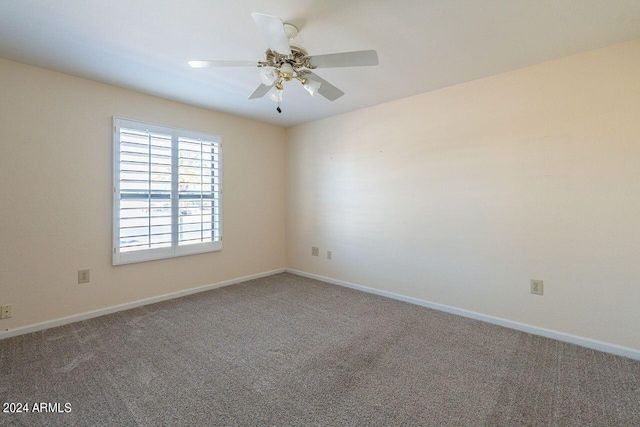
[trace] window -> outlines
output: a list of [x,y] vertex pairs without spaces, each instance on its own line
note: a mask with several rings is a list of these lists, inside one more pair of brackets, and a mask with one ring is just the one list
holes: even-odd
[[222,250],[221,185],[221,142],[219,136],[123,119],[114,118],[114,200],[113,265],[123,264]]

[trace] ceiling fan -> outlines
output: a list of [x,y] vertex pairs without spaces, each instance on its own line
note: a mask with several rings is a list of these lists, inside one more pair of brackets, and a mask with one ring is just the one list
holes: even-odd
[[280,104],[282,100],[283,84],[294,79],[298,80],[312,96],[318,93],[332,102],[344,95],[342,91],[323,79],[312,71],[318,68],[327,68],[378,65],[378,56],[376,50],[369,50],[339,53],[310,56],[303,47],[289,43],[295,38],[299,31],[297,27],[289,23],[285,23],[278,17],[257,13],[252,13],[253,18],[265,38],[269,48],[265,52],[264,60],[258,61],[193,60],[187,62],[193,68],[256,66],[260,68],[261,85],[249,96],[249,100],[267,96],[278,104],[277,111],[281,113]]

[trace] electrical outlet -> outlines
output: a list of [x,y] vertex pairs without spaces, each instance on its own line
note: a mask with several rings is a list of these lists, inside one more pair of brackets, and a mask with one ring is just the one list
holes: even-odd
[[11,318],[12,316],[12,305],[5,305],[0,307],[0,319]]
[[331,260],[332,258],[332,251],[327,251],[327,259]]
[[87,283],[90,282],[90,270],[88,269],[84,270],[78,270],[78,282],[79,284],[83,283]]
[[531,290],[531,294],[542,295],[543,295],[543,280],[531,279],[530,284]]
[[312,246],[312,256],[319,256],[319,247]]

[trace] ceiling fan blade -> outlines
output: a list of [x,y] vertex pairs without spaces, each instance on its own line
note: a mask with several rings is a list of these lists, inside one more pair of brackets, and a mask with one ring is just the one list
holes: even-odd
[[283,21],[279,18],[273,16],[257,13],[252,13],[252,16],[262,33],[268,45],[271,50],[283,55],[290,55],[291,51],[288,39],[284,27]]
[[258,66],[258,62],[254,61],[238,61],[216,60],[188,60],[188,65],[193,68],[221,67],[231,67],[254,66]]
[[310,79],[321,83],[317,93],[321,95],[331,101],[333,101],[339,98],[345,94],[339,89],[320,77],[316,74],[311,72],[305,73],[305,77],[309,77]]
[[260,98],[264,96],[270,91],[273,86],[273,85],[269,86],[262,84],[260,84],[256,90],[249,96],[249,99],[253,99]]
[[310,64],[315,68],[351,67],[354,66],[374,66],[379,64],[377,52],[374,50],[365,50],[363,51],[358,51],[320,55],[310,56],[309,59]]

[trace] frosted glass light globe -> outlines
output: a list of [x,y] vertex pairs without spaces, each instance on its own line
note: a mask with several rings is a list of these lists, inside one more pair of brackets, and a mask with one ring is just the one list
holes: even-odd
[[277,78],[278,78],[278,74],[276,70],[273,68],[262,68],[260,72],[260,78],[263,85],[269,86],[273,85]]

